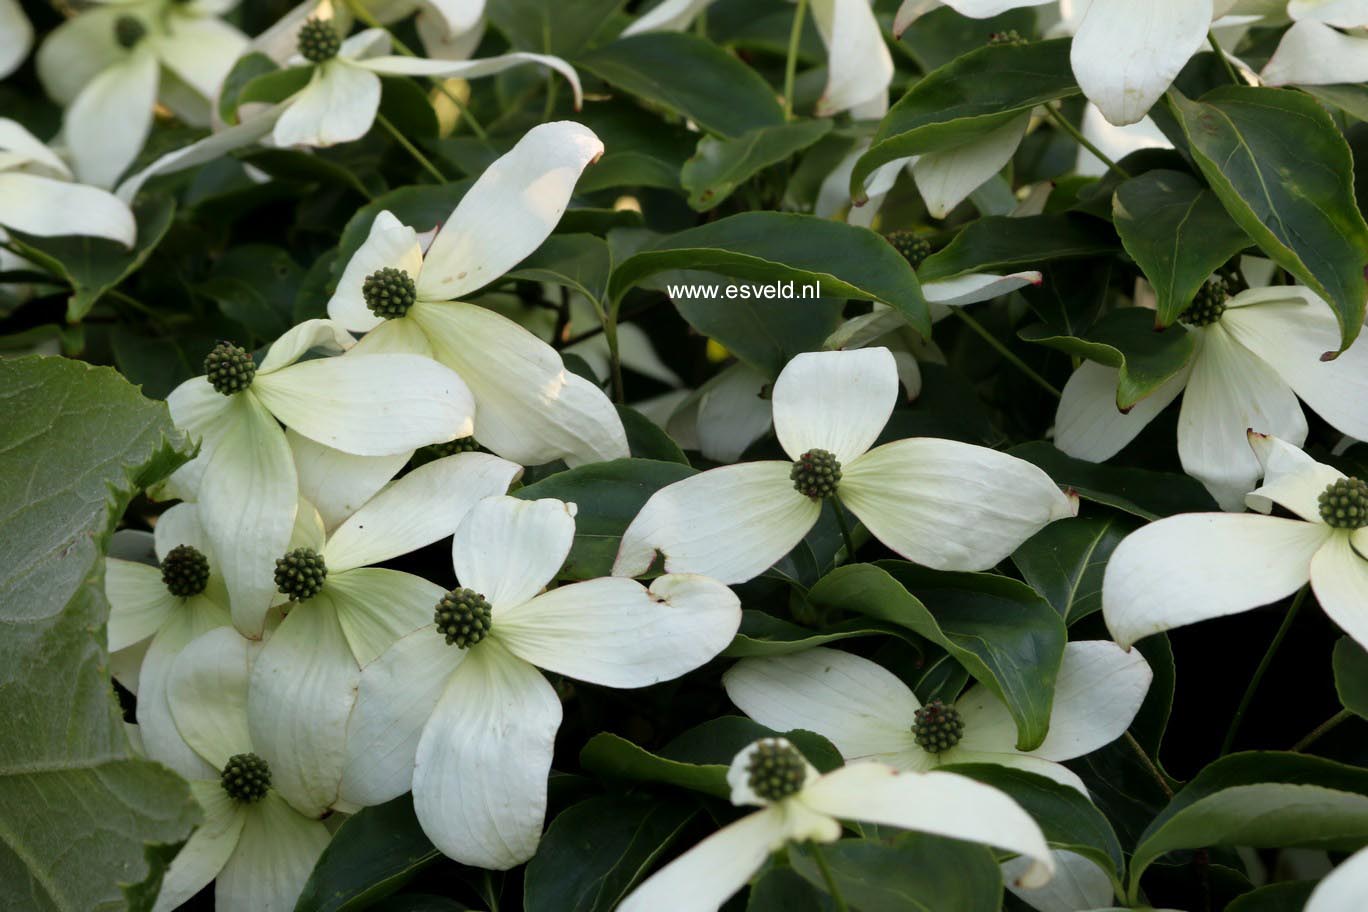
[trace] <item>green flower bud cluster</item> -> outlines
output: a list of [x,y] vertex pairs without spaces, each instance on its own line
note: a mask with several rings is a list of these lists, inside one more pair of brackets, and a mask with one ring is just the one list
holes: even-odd
[[793,465],[790,476],[796,490],[814,500],[834,495],[842,476],[841,465],[831,452],[820,449],[813,449],[803,454]]
[[1320,515],[1326,524],[1334,528],[1354,530],[1368,526],[1368,482],[1358,478],[1349,477],[1340,479],[1331,484],[1318,497]]
[[932,252],[932,245],[926,238],[920,237],[911,231],[899,230],[887,234],[885,238],[916,270]]
[[1194,301],[1183,313],[1181,318],[1184,323],[1196,327],[1208,326],[1218,321],[1225,312],[1230,295],[1228,283],[1221,276],[1213,276],[1200,289]]
[[179,545],[170,550],[160,564],[163,583],[172,595],[186,599],[204,592],[211,572],[207,557],[197,549],[188,545]]
[[257,368],[250,354],[244,349],[225,341],[216,345],[206,357],[203,363],[203,369],[207,380],[216,391],[225,396],[236,394],[248,388],[253,381]]
[[365,278],[362,285],[362,296],[368,308],[377,316],[387,319],[392,319],[404,316],[416,301],[416,285],[414,279],[405,271],[392,267],[384,267],[372,273]]
[[304,601],[318,594],[323,587],[327,573],[326,565],[321,555],[309,548],[299,548],[289,552],[283,557],[277,560],[274,575],[274,580],[278,591],[288,596],[291,601]]
[[800,752],[789,744],[773,739],[767,739],[757,742],[747,767],[748,783],[754,793],[766,801],[775,802],[798,792],[804,784],[807,774],[806,761]]
[[955,746],[962,738],[964,726],[960,714],[956,708],[945,705],[941,700],[934,700],[915,712],[913,730],[916,742],[929,753],[939,754]]
[[480,444],[472,435],[444,443],[431,445],[430,449],[438,458],[471,452],[478,452],[481,448]]
[[254,753],[243,753],[230,757],[222,771],[220,780],[222,788],[233,800],[244,803],[254,803],[264,798],[271,784],[271,778],[268,764]]
[[479,593],[465,588],[457,588],[446,593],[436,606],[434,620],[437,632],[444,636],[447,644],[467,649],[482,641],[490,632],[492,620],[492,607],[485,597]]
[[139,43],[147,34],[147,29],[143,22],[135,16],[127,15],[121,15],[114,22],[114,34],[116,42],[124,49],[131,49]]
[[1017,30],[1011,29],[993,33],[989,37],[988,44],[991,46],[998,46],[1002,45],[1018,47],[1030,44],[1029,40],[1021,35]]
[[335,57],[340,49],[341,38],[336,29],[330,21],[318,18],[309,18],[300,29],[298,36],[298,52],[307,60],[314,63],[322,63]]

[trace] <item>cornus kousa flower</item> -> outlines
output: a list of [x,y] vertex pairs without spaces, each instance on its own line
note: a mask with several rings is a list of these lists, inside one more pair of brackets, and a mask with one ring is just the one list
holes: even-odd
[[385,211],[376,217],[368,238],[347,264],[327,311],[346,328],[367,333],[350,357],[369,352],[411,352],[433,357],[458,372],[474,394],[478,409],[474,433],[480,443],[499,455],[525,465],[541,464],[561,457],[573,465],[628,456],[625,431],[613,405],[597,386],[566,370],[558,352],[518,324],[479,305],[457,300],[493,282],[534,251],[546,240],[564,211],[581,171],[602,153],[602,144],[588,128],[574,122],[554,122],[533,127],[509,152],[491,164],[470,189],[425,250],[416,232]]
[[371,662],[400,637],[432,622],[432,606],[443,596],[442,588],[412,574],[370,566],[430,544],[453,533],[472,507],[485,497],[504,493],[522,468],[486,453],[463,453],[424,464],[383,489],[325,537],[322,520],[308,503],[302,504],[289,551],[275,561],[275,581],[280,594],[289,600],[285,617],[263,646],[254,663],[248,706],[253,742],[275,771],[276,788],[298,808],[318,815],[337,801],[344,760],[347,723],[362,666]]
[[17,69],[26,57],[32,45],[33,39],[33,29],[18,0],[0,0],[0,78],[4,78]]
[[311,815],[302,814],[275,790],[275,770],[255,751],[247,719],[247,684],[254,653],[259,647],[230,628],[221,628],[202,635],[183,650],[170,673],[169,699],[175,722],[186,742],[199,754],[210,773],[192,778],[188,786],[203,812],[203,820],[166,870],[153,912],[171,912],[215,880],[215,908],[227,912],[286,912],[294,907],[313,868],[331,838],[327,827]]
[[1320,882],[1309,896],[1304,912],[1354,912],[1361,907],[1363,897],[1368,889],[1368,849],[1363,849],[1350,856]]
[[205,374],[179,385],[167,399],[173,421],[202,444],[199,456],[173,474],[157,495],[197,501],[208,538],[219,560],[231,599],[234,622],[245,636],[259,636],[276,587],[272,574],[273,563],[287,548],[297,509],[298,481],[289,446],[279,421],[311,440],[350,454],[372,456],[410,452],[418,446],[469,435],[473,425],[473,400],[458,375],[430,359],[410,354],[380,354],[300,360],[314,348],[337,354],[355,344],[353,338],[328,320],[310,320],[292,329],[273,344],[259,364],[244,350],[225,341],[214,348],[204,361]]
[[565,585],[537,594],[554,578],[570,550],[575,531],[574,506],[553,500],[526,501],[496,496],[473,508],[453,539],[453,562],[459,586],[437,600],[431,624],[402,638],[362,671],[357,701],[349,726],[342,799],[356,805],[374,805],[412,790],[415,809],[424,831],[440,850],[462,863],[503,870],[524,862],[536,851],[546,806],[547,776],[562,712],[557,693],[537,668],[605,686],[633,689],[677,677],[712,659],[730,642],[740,623],[739,601],[730,590],[710,578],[690,575],[662,575],[648,589],[632,580],[602,578]]
[[[1318,85],[1368,82],[1368,36],[1343,32],[1331,26],[1338,24],[1368,27],[1368,6],[1356,4],[1357,14],[1331,18],[1332,22],[1308,17],[1296,22],[1283,36],[1276,51],[1261,73],[1261,79],[1268,85]],[[1349,4],[1326,4],[1327,9],[1337,7],[1349,10]]]
[[415,12],[414,26],[429,57],[453,60],[467,59],[476,48],[485,32],[485,0],[381,0],[370,5],[370,12],[381,22],[387,24],[400,20]]
[[1117,642],[1125,647],[1148,635],[1210,618],[1234,614],[1283,599],[1308,582],[1326,615],[1359,644],[1368,646],[1368,480],[1347,477],[1277,438],[1251,433],[1249,441],[1263,468],[1263,484],[1245,498],[1251,508],[1269,514],[1275,504],[1293,513],[1296,518],[1254,515],[1184,514],[1155,522],[1128,536],[1114,552],[1104,576],[1103,607],[1107,625]]
[[244,34],[217,18],[237,4],[234,0],[103,0],[53,31],[36,54],[38,73],[48,93],[66,108],[63,131],[81,180],[111,187],[141,150],[149,132],[158,100],[190,124],[204,126],[210,122],[210,107],[224,78],[248,43]]
[[[119,677],[138,696],[136,716],[146,754],[188,778],[202,778],[210,771],[201,758],[182,740],[171,716],[165,681],[175,659],[189,642],[211,629],[231,624],[227,591],[216,564],[215,554],[199,521],[197,506],[180,503],[159,516],[152,536],[157,565],[109,557],[105,566],[105,590],[110,606],[107,634],[110,653],[143,651],[135,674]],[[143,533],[120,532],[118,536],[137,536]]]
[[949,440],[921,438],[896,441],[871,449],[891,414],[898,396],[898,372],[893,356],[886,348],[800,354],[787,364],[774,386],[772,404],[777,439],[794,462],[771,461],[737,464],[707,471],[662,488],[647,501],[624,535],[614,569],[615,576],[638,576],[647,573],[659,553],[667,572],[699,572],[729,583],[748,581],[789,552],[817,522],[826,497],[848,507],[878,540],[909,559],[936,569],[981,570],[993,566],[1048,523],[1075,513],[1075,504],[1036,466],[992,450]]
[[557,57],[519,52],[476,61],[431,60],[389,55],[391,39],[383,29],[369,29],[344,40],[331,19],[311,18],[298,30],[298,63],[303,64],[308,83],[284,104],[272,131],[273,142],[281,146],[304,145],[318,147],[353,141],[368,133],[379,111],[382,75],[474,78],[496,74],[514,66],[529,63],[544,65],[563,74],[573,87],[576,109],[581,104],[581,89],[575,70]]
[[1334,427],[1358,439],[1368,438],[1368,344],[1357,344],[1331,362],[1322,356],[1339,348],[1339,327],[1327,303],[1300,285],[1253,288],[1229,297],[1224,278],[1212,278],[1179,321],[1195,338],[1195,351],[1183,369],[1124,414],[1116,406],[1119,371],[1093,362],[1084,363],[1066,383],[1056,417],[1056,445],[1069,456],[1101,462],[1116,454],[1182,392],[1177,444],[1184,471],[1201,481],[1225,510],[1240,510],[1243,495],[1254,487],[1260,465],[1246,443],[1245,431],[1250,428],[1302,445],[1308,432],[1299,397]]
[[42,236],[82,235],[107,238],[131,247],[136,239],[136,224],[128,205],[104,190],[74,182],[72,172],[63,160],[16,121],[0,117],[0,226],[25,233]]
[[1021,880],[1025,886],[1040,886],[1049,880],[1055,868],[1042,833],[1034,821],[1016,802],[996,789],[948,772],[904,773],[878,762],[857,762],[820,775],[787,739],[775,738],[756,741],[737,754],[727,773],[733,805],[762,808],[710,836],[653,875],[623,901],[618,912],[652,912],[663,909],[681,912],[715,912],[750,879],[772,853],[793,842],[833,843],[841,838],[844,820],[885,825],[999,847],[1028,857],[1032,862]]

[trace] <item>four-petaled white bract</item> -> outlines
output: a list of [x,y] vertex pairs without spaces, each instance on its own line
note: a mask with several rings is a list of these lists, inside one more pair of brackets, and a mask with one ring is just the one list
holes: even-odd
[[1312,459],[1297,448],[1277,438],[1250,433],[1250,443],[1262,467],[1263,485],[1246,496],[1249,507],[1268,515],[1276,504],[1298,518],[1244,514],[1183,514],[1157,521],[1128,536],[1115,550],[1104,574],[1103,609],[1108,628],[1117,642],[1127,647],[1145,636],[1208,619],[1235,614],[1283,599],[1308,583],[1325,613],[1348,635],[1368,649],[1368,526],[1355,529],[1331,527],[1322,517],[1318,498],[1345,475]]
[[536,850],[542,829],[553,744],[562,714],[559,696],[538,668],[604,686],[634,689],[678,677],[713,658],[730,643],[740,623],[740,602],[728,588],[707,577],[675,574],[658,577],[648,588],[632,580],[604,577],[541,591],[557,575],[575,540],[574,506],[550,499],[531,501],[498,496],[481,501],[469,514],[453,539],[453,565],[460,586],[486,600],[491,609],[487,635],[467,647],[451,642],[433,623],[399,639],[388,651],[362,669],[356,705],[350,720],[340,798],[352,805],[376,805],[411,790],[418,819],[433,844],[457,861],[486,868],[508,869],[529,859]]
[[618,908],[619,912],[714,912],[749,880],[771,853],[791,843],[831,843],[841,838],[843,820],[880,824],[994,846],[1028,857],[1031,863],[1021,877],[1023,886],[1043,886],[1054,872],[1054,863],[1038,825],[1014,800],[996,789],[949,772],[903,772],[878,762],[860,761],[821,775],[807,763],[800,787],[792,794],[772,802],[756,794],[749,781],[752,758],[763,747],[797,752],[786,739],[774,738],[753,743],[734,757],[727,774],[733,804],[758,806],[762,809],[718,831],[653,875],[629,895]]
[[[1051,521],[1074,515],[1077,507],[1042,470],[1022,460],[989,449],[950,440],[923,438],[900,440],[872,448],[897,402],[899,383],[896,361],[887,348],[799,354],[782,371],[773,390],[774,426],[781,445],[795,463],[812,450],[833,455],[841,472],[835,495],[880,541],[908,559],[939,570],[982,570],[993,566]],[[613,574],[635,577],[646,573],[660,553],[666,571],[701,573],[728,583],[741,583],[759,574],[795,547],[820,519],[823,501],[796,490],[790,462],[764,461],[717,468],[669,485],[652,496],[625,532]]]

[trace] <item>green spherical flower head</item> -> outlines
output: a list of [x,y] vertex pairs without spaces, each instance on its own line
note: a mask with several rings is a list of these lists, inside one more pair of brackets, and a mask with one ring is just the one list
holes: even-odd
[[117,18],[114,24],[114,33],[116,41],[120,46],[126,49],[131,49],[141,41],[147,32],[145,25],[137,17],[125,15]]
[[1334,528],[1354,530],[1368,526],[1368,482],[1357,478],[1350,477],[1337,480],[1328,487],[1318,498],[1320,515],[1326,524]]
[[322,589],[327,575],[327,571],[323,558],[316,552],[308,548],[300,548],[289,552],[283,557],[277,560],[274,575],[274,580],[279,592],[288,596],[292,602],[303,601],[313,597]]
[[307,60],[314,63],[321,63],[336,57],[341,45],[341,38],[330,21],[317,18],[309,18],[300,29],[298,36],[298,52]]
[[203,364],[204,373],[211,386],[219,393],[226,396],[238,393],[248,388],[254,378],[257,368],[250,354],[246,350],[225,341],[216,345],[206,357]]
[[796,490],[812,499],[820,499],[835,494],[842,475],[840,463],[832,453],[821,449],[813,449],[803,454],[793,465],[790,476]]
[[482,594],[466,588],[457,588],[446,593],[436,606],[434,617],[437,632],[444,636],[447,644],[467,649],[482,641],[490,632],[492,619],[492,606]]
[[439,457],[446,457],[462,453],[475,452],[479,451],[481,447],[480,443],[472,436],[468,436],[444,443],[432,445],[431,450]]
[[946,706],[941,700],[934,700],[915,712],[913,731],[916,742],[929,753],[938,754],[955,746],[961,740],[964,727],[960,714],[953,706]]
[[926,239],[918,236],[910,231],[894,231],[885,236],[887,241],[912,265],[914,269],[919,267],[932,252],[932,244]]
[[269,767],[267,763],[254,753],[243,753],[230,757],[221,774],[221,784],[224,790],[233,800],[244,803],[254,803],[265,797],[271,782]]
[[170,593],[178,597],[186,598],[198,595],[205,590],[209,578],[210,568],[207,557],[193,546],[180,545],[170,550],[160,565],[163,581]]
[[804,784],[807,774],[806,761],[800,752],[791,745],[772,739],[758,742],[751,756],[747,768],[749,786],[759,797],[771,802],[776,802],[798,792]]
[[1005,45],[1010,46],[1024,46],[1030,43],[1028,39],[1023,37],[1017,30],[1004,30],[1006,31],[996,32],[990,35],[988,43],[991,46]]
[[416,286],[413,278],[404,271],[393,267],[385,267],[368,275],[363,281],[362,294],[367,307],[377,316],[387,319],[392,319],[404,316],[416,301]]
[[1194,327],[1204,327],[1217,322],[1225,312],[1229,298],[1229,288],[1225,279],[1215,276],[1208,280],[1199,291],[1194,301],[1181,316],[1182,322]]

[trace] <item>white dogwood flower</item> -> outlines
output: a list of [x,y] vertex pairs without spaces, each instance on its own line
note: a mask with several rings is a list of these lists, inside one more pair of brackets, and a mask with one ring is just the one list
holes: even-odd
[[376,354],[300,360],[314,348],[337,354],[355,344],[353,338],[329,320],[311,320],[296,326],[271,345],[259,366],[244,349],[221,342],[205,360],[206,374],[182,383],[166,400],[177,426],[202,442],[198,457],[176,471],[157,494],[197,501],[207,536],[217,554],[231,599],[234,622],[246,636],[259,636],[275,589],[271,565],[286,549],[297,510],[298,480],[282,424],[319,443],[351,454],[373,456],[407,452],[423,445],[470,435],[475,403],[458,375],[428,358],[410,354]]
[[337,801],[344,760],[347,723],[362,666],[371,662],[400,637],[432,622],[433,606],[443,597],[444,589],[413,574],[372,566],[452,535],[473,506],[486,497],[505,493],[522,468],[492,455],[470,452],[439,459],[419,467],[385,487],[325,537],[322,520],[309,504],[302,503],[289,551],[275,562],[277,589],[290,601],[285,618],[267,640],[255,661],[249,690],[248,713],[253,742],[272,769],[276,789],[298,809],[318,815]]
[[1317,885],[1308,898],[1304,912],[1356,912],[1361,906],[1365,895],[1368,891],[1368,849],[1361,849],[1342,862]]
[[21,65],[32,46],[33,38],[33,29],[18,0],[0,0],[0,78],[6,77]]
[[218,18],[236,5],[236,0],[102,0],[52,31],[37,52],[37,71],[49,95],[66,107],[63,132],[81,180],[110,188],[142,149],[151,127],[155,105],[159,100],[187,122],[201,126],[210,123],[210,108],[226,75],[249,41],[241,32]]
[[1044,885],[1054,873],[1054,863],[1038,825],[1013,799],[993,788],[951,772],[902,772],[879,762],[860,761],[820,775],[787,739],[775,738],[754,741],[732,760],[727,775],[733,805],[761,808],[713,834],[657,872],[624,899],[618,912],[715,912],[750,879],[772,853],[794,842],[832,843],[841,839],[843,819],[885,825],[994,846],[1024,855],[1031,863],[1022,876],[1023,886]]
[[1126,537],[1113,553],[1104,575],[1103,610],[1108,627],[1117,642],[1127,647],[1145,636],[1196,622],[1242,612],[1286,598],[1308,582],[1323,610],[1342,630],[1361,645],[1368,646],[1368,481],[1349,477],[1314,460],[1286,441],[1251,432],[1248,439],[1262,467],[1263,485],[1247,495],[1248,506],[1267,515],[1276,503],[1299,518],[1244,514],[1184,514],[1156,521]]
[[475,50],[484,34],[486,25],[485,14],[486,0],[380,0],[370,5],[370,11],[381,23],[390,24],[416,12],[414,25],[428,57],[450,60],[465,60]]
[[[1368,82],[1368,36],[1344,33],[1322,20],[1307,18],[1297,22],[1285,32],[1275,52],[1261,72],[1261,77],[1265,84],[1274,86],[1295,85],[1319,85]],[[1364,7],[1363,20],[1359,25],[1368,27],[1368,7]]]
[[214,880],[215,908],[224,912],[278,912],[293,909],[316,863],[331,838],[327,827],[311,815],[302,814],[274,789],[274,770],[255,752],[247,718],[247,685],[255,653],[260,647],[226,626],[201,635],[183,650],[171,669],[168,693],[174,719],[184,740],[198,753],[210,772],[189,781],[190,791],[204,812],[203,820],[166,870],[153,912],[172,912]]
[[1098,462],[1113,457],[1182,392],[1177,438],[1178,451],[1185,471],[1202,482],[1224,510],[1239,510],[1259,475],[1259,463],[1245,441],[1249,428],[1302,445],[1308,430],[1299,397],[1337,430],[1361,439],[1368,438],[1368,343],[1357,344],[1331,362],[1321,356],[1339,349],[1340,330],[1329,305],[1304,286],[1257,287],[1227,298],[1219,282],[1209,283],[1193,306],[1179,318],[1184,331],[1195,334],[1195,350],[1184,368],[1123,414],[1116,406],[1119,370],[1094,362],[1083,363],[1066,384],[1056,417],[1056,446],[1073,457]]
[[41,236],[83,235],[107,238],[131,247],[136,239],[136,223],[128,206],[105,190],[75,182],[71,171],[63,160],[19,123],[8,118],[0,118],[0,226],[21,232]]
[[474,507],[453,539],[453,563],[460,586],[441,597],[431,624],[400,639],[387,651],[362,669],[357,700],[349,725],[341,798],[355,805],[377,805],[412,789],[415,811],[426,834],[441,851],[464,864],[507,870],[531,857],[539,842],[546,805],[547,776],[562,712],[557,693],[538,668],[608,687],[637,688],[678,677],[712,659],[730,643],[740,623],[740,601],[723,584],[697,575],[666,575],[655,580],[649,589],[632,580],[605,577],[543,590],[563,565],[575,535],[574,507],[556,500],[527,501],[495,496]]
[[629,453],[622,423],[610,401],[597,386],[567,370],[558,352],[516,323],[477,304],[459,300],[499,279],[544,242],[563,214],[582,170],[602,153],[602,144],[591,130],[575,122],[554,122],[533,127],[511,150],[485,169],[425,249],[416,231],[385,211],[376,217],[366,241],[349,260],[327,309],[331,317],[350,330],[367,333],[351,357],[366,352],[411,352],[429,355],[458,372],[472,391],[478,408],[474,435],[494,453],[527,466],[564,458],[570,465],[626,457]]
[[776,436],[793,462],[768,461],[745,463],[709,470],[662,488],[650,498],[624,534],[613,572],[620,577],[646,574],[658,555],[663,555],[665,572],[698,572],[732,584],[752,579],[790,551],[818,521],[825,497],[834,496],[863,522],[873,536],[904,557],[935,569],[982,570],[993,566],[1048,523],[1075,514],[1075,505],[1040,468],[1002,453],[957,441],[928,438],[902,439],[871,449],[891,415],[898,396],[899,379],[895,360],[886,347],[800,354],[784,368],[774,386],[772,403]]

